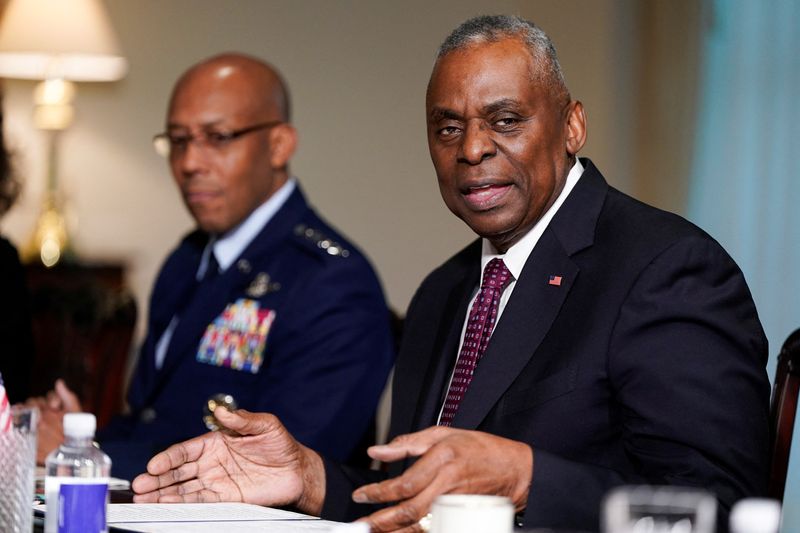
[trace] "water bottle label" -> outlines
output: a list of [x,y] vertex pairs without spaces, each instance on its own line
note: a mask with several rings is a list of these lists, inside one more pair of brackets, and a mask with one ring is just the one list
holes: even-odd
[[108,487],[108,483],[86,483],[74,484],[62,483],[59,488],[58,507],[58,533],[100,533],[106,531],[106,507]]

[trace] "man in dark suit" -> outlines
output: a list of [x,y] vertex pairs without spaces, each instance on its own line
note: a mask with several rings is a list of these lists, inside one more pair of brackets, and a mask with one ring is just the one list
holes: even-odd
[[[388,312],[377,277],[363,255],[349,241],[319,217],[307,203],[297,180],[289,175],[288,165],[296,144],[296,134],[289,117],[288,93],[277,71],[259,60],[237,54],[224,54],[194,65],[177,82],[170,102],[165,133],[156,136],[157,146],[166,152],[172,173],[197,227],[168,257],[155,284],[150,304],[148,331],[129,390],[130,415],[116,417],[97,437],[113,461],[112,474],[129,479],[144,470],[147,460],[160,449],[207,431],[202,408],[214,394],[230,394],[242,408],[277,413],[300,442],[339,460],[347,460],[367,433],[394,357]],[[56,395],[74,410],[80,407],[61,382]]]
[[[436,496],[443,493],[488,493],[510,497],[525,526],[597,530],[602,497],[616,485],[647,483],[700,487],[713,491],[721,503],[721,524],[734,500],[765,493],[767,473],[769,384],[765,373],[766,341],[741,271],[713,239],[683,219],[637,202],[608,185],[592,161],[575,157],[587,137],[583,106],[569,96],[550,39],[537,27],[516,17],[477,17],[457,28],[441,47],[427,91],[428,142],[446,206],[481,237],[428,276],[410,303],[394,379],[390,443],[370,449],[371,457],[391,463],[388,474],[346,468],[297,444],[273,416],[217,410],[222,423],[248,439],[212,434],[175,446],[155,457],[134,484],[139,501],[212,501],[232,499],[270,505],[291,505],[326,518],[346,520],[363,515],[375,531],[415,531]],[[231,449],[252,461],[231,462]]]

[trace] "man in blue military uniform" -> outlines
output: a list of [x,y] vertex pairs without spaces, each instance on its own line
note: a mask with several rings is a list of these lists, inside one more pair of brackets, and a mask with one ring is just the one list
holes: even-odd
[[[394,358],[387,311],[377,277],[363,255],[310,208],[296,179],[289,176],[288,164],[297,144],[296,132],[289,120],[288,92],[277,71],[257,59],[237,54],[223,54],[194,65],[178,80],[171,98],[165,132],[155,137],[157,148],[167,156],[173,176],[197,227],[166,260],[152,292],[147,336],[128,393],[131,414],[118,417],[97,434],[103,448],[112,458],[114,476],[129,478],[143,471],[152,452],[205,431],[203,407],[214,394],[230,394],[241,408],[278,414],[300,441],[332,458],[347,460],[367,430]],[[80,407],[62,382],[51,396],[52,407],[72,410]]]

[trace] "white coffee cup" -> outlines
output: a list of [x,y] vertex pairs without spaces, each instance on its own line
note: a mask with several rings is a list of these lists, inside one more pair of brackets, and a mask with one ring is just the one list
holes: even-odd
[[501,496],[448,494],[439,496],[434,502],[431,511],[431,533],[511,533],[514,525],[514,508],[510,499]]

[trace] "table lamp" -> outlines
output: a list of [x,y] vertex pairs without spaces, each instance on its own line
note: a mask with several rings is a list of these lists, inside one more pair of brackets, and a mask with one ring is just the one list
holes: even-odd
[[23,250],[23,257],[29,260],[36,256],[48,267],[55,265],[71,247],[58,188],[58,134],[69,126],[73,117],[72,101],[75,94],[74,82],[114,81],[124,77],[128,64],[122,56],[107,13],[100,0],[12,0],[7,4],[0,27],[0,77],[36,80],[43,80],[34,88],[34,124],[45,133],[47,144],[47,184],[42,208],[31,241]]

